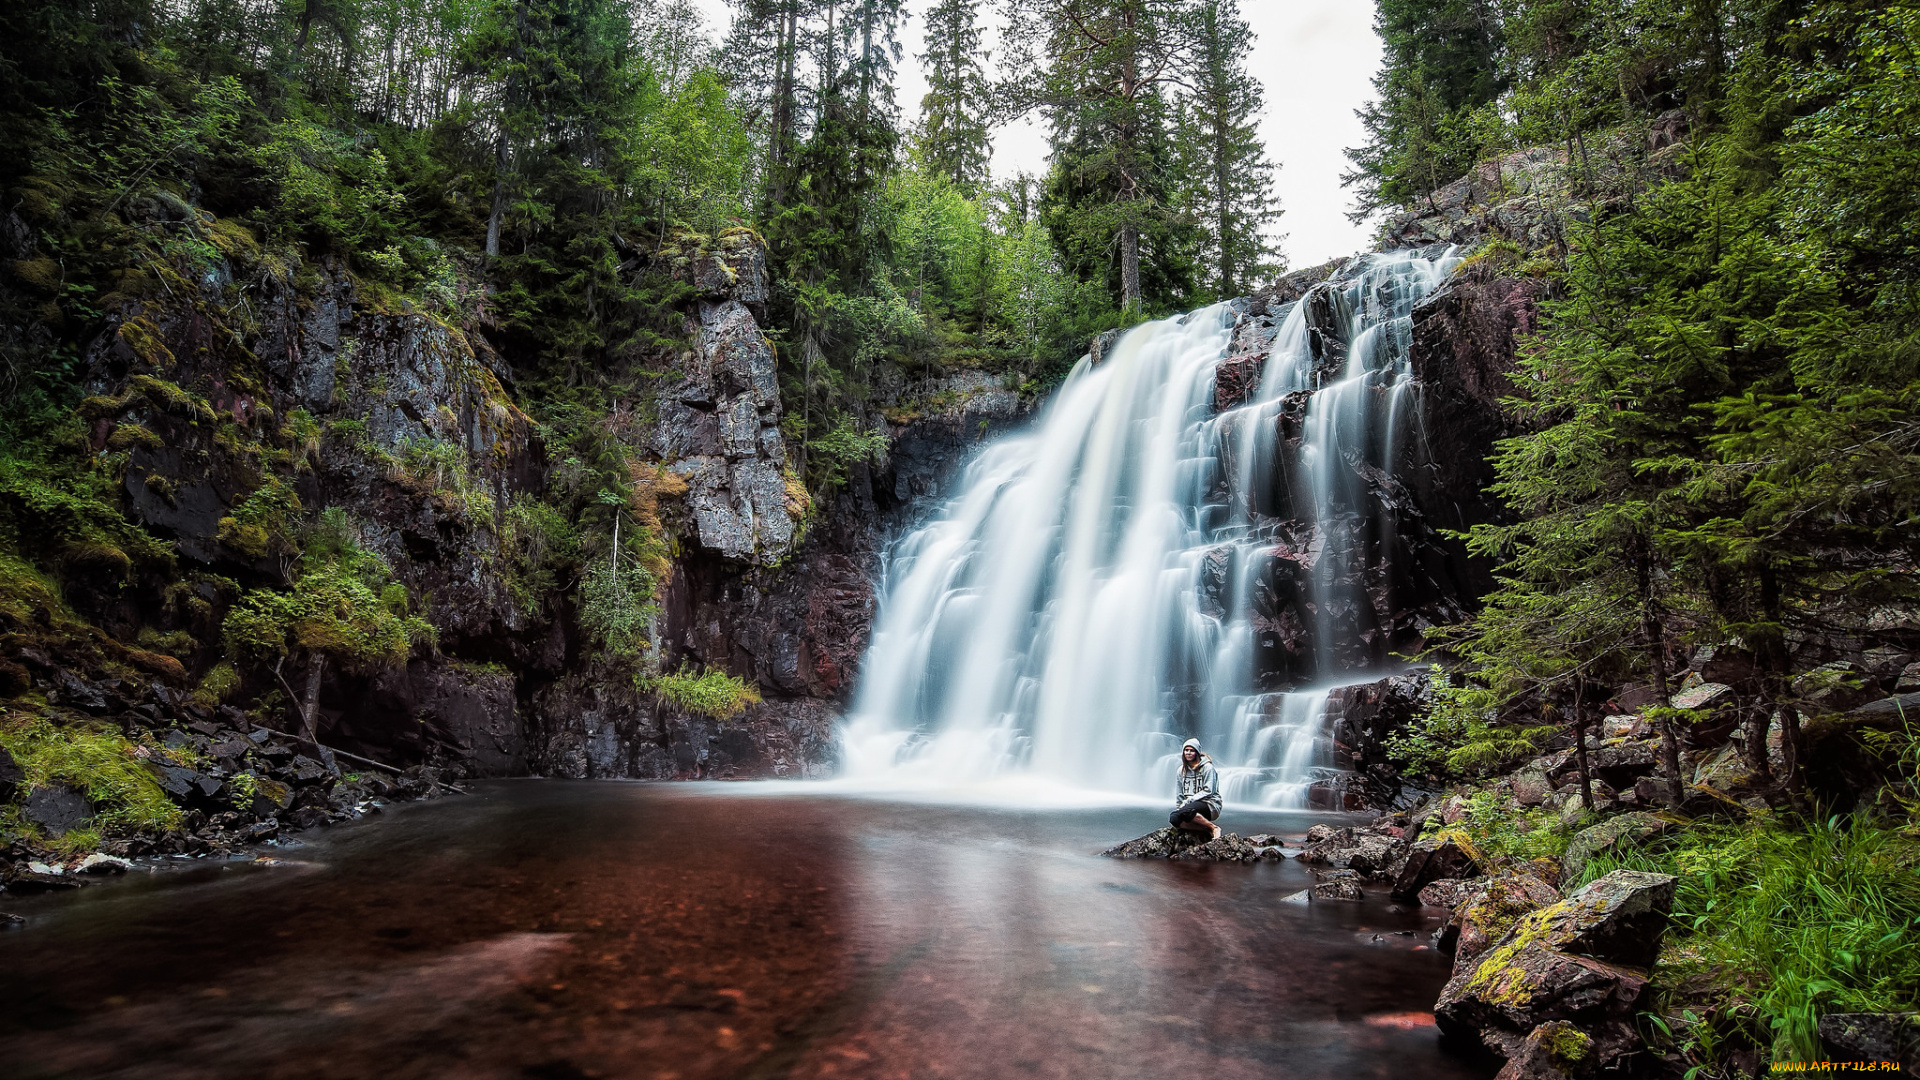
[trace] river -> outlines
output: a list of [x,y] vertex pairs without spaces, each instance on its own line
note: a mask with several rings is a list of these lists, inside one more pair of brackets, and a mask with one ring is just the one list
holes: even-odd
[[[308,836],[271,866],[231,861],[127,878],[77,893],[7,899],[28,922],[0,935],[0,1072],[11,1077],[269,1078],[628,1077],[650,1080],[775,1077],[1335,1078],[1484,1077],[1488,1071],[1441,1050],[1428,1012],[1448,970],[1429,942],[1435,916],[1371,891],[1364,902],[1280,903],[1313,880],[1295,861],[1251,865],[1108,861],[1093,853],[1165,822],[1154,805],[1020,810],[891,801],[754,784],[654,784],[525,780],[480,783],[474,795],[405,806]],[[1298,833],[1325,814],[1228,814],[1235,831]]]

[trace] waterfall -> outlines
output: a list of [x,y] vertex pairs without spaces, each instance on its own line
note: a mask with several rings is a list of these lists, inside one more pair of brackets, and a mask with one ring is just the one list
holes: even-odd
[[[1219,767],[1230,802],[1304,807],[1311,784],[1335,764],[1325,715],[1331,692],[1389,663],[1380,597],[1391,591],[1396,524],[1386,506],[1409,414],[1411,312],[1458,261],[1450,250],[1362,256],[1288,305],[1254,319],[1246,303],[1222,304],[1129,330],[1098,365],[1083,357],[1034,429],[988,444],[969,465],[957,494],[930,523],[895,544],[885,569],[875,627],[852,708],[840,732],[844,777],[899,786],[946,786],[993,779],[1164,796],[1172,790],[1180,740],[1197,734]],[[1260,364],[1256,389],[1216,411],[1216,371],[1231,356]]]

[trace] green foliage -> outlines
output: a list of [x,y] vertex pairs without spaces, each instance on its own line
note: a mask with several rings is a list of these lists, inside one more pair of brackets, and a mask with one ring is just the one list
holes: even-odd
[[[24,791],[54,783],[66,783],[81,789],[95,807],[88,831],[68,834],[67,847],[93,846],[100,830],[168,829],[178,825],[181,811],[158,785],[136,748],[115,726],[90,722],[60,722],[42,715],[12,712],[0,714],[0,743],[24,771]],[[6,807],[6,818],[0,819],[0,829],[36,836],[37,830]]]
[[222,661],[210,668],[193,693],[194,700],[205,707],[213,707],[226,701],[240,688],[241,682],[238,672],[230,661]]
[[890,440],[884,431],[864,430],[844,416],[829,431],[807,442],[809,468],[823,478],[819,487],[828,488],[843,484],[852,465],[871,460],[886,451]]
[[1386,745],[1390,758],[1409,772],[1469,778],[1486,776],[1518,761],[1538,754],[1556,730],[1553,724],[1527,724],[1501,715],[1505,697],[1501,688],[1476,680],[1451,678],[1437,666],[1431,669],[1430,706],[1426,713],[1387,737]]
[[288,592],[255,588],[241,597],[223,623],[223,639],[229,656],[262,663],[297,652],[322,655],[352,669],[402,664],[415,645],[432,643],[437,635],[432,625],[411,612],[405,587],[391,580],[391,570],[379,556],[360,547],[352,523],[339,508],[327,508],[316,521],[294,573],[293,587]]
[[616,569],[611,561],[597,562],[585,572],[579,587],[579,621],[582,628],[606,654],[618,659],[633,660],[649,645],[647,639],[657,607],[654,601],[656,580],[642,567],[630,558]]
[[1763,819],[1742,825],[1695,825],[1643,849],[1596,857],[1586,867],[1582,883],[1619,868],[1674,874],[1678,879],[1673,925],[1655,976],[1667,985],[1705,976],[1751,1004],[1757,1036],[1777,1060],[1814,1061],[1825,1059],[1817,1033],[1818,1016],[1832,1012],[1896,1012],[1910,1010],[1920,983],[1920,843],[1861,819],[1794,824]]
[[250,807],[259,790],[258,779],[252,772],[241,772],[228,779],[229,798],[232,805],[243,810]]
[[757,690],[738,677],[711,670],[698,674],[690,667],[683,667],[680,671],[641,681],[642,688],[651,689],[666,701],[683,710],[719,720],[732,719],[751,705],[760,703],[761,698]]
[[543,598],[555,592],[566,569],[573,565],[579,556],[580,538],[577,529],[561,510],[525,493],[517,493],[508,506],[500,536],[502,548],[508,554],[507,583],[517,607],[529,614],[536,614]]
[[1373,81],[1378,98],[1360,111],[1369,139],[1362,147],[1347,151],[1357,167],[1342,180],[1359,188],[1354,220],[1362,220],[1380,207],[1410,203],[1468,171],[1482,148],[1471,122],[1476,109],[1493,101],[1504,86],[1496,61],[1504,34],[1486,6],[1471,0],[1445,0],[1439,4],[1412,0],[1377,0],[1375,28],[1385,47],[1384,63]]
[[1544,857],[1557,857],[1565,852],[1573,831],[1552,808],[1541,808],[1510,810],[1510,801],[1491,790],[1477,792],[1468,797],[1465,818],[1459,825],[1468,832],[1478,850],[1499,861],[1522,861]]
[[298,547],[293,538],[296,516],[303,507],[294,491],[277,477],[269,474],[260,486],[234,507],[231,515],[219,519],[217,526],[220,542],[251,558],[290,556],[298,552]]

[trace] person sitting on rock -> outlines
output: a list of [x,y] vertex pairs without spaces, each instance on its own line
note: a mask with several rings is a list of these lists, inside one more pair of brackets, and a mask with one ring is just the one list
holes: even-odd
[[1202,752],[1197,739],[1187,739],[1182,748],[1182,767],[1179,773],[1178,805],[1169,817],[1170,825],[1195,832],[1210,833],[1209,839],[1218,839],[1222,833],[1217,823],[1221,814],[1222,804],[1217,772],[1209,757]]

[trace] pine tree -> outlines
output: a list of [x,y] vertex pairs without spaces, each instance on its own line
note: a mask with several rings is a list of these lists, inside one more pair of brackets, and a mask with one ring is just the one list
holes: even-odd
[[1196,64],[1182,126],[1182,140],[1199,196],[1197,210],[1206,242],[1201,257],[1210,271],[1212,293],[1217,298],[1235,297],[1260,275],[1276,271],[1277,242],[1271,231],[1282,212],[1272,194],[1274,168],[1257,133],[1256,118],[1262,107],[1263,89],[1244,67],[1254,38],[1238,11],[1237,0],[1205,0],[1195,12]]
[[926,51],[918,55],[930,85],[921,102],[922,116],[917,138],[918,152],[926,167],[939,173],[969,195],[979,192],[989,181],[990,137],[990,91],[982,64],[988,55],[980,49],[982,33],[976,22],[976,5],[968,0],[938,0],[926,15]]

